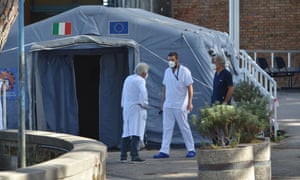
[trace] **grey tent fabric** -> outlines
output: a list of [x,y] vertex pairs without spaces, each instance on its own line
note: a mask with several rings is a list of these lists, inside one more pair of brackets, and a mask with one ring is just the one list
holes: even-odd
[[[192,114],[199,114],[199,108],[209,103],[212,90],[213,73],[210,68],[211,58],[208,52],[212,48],[219,54],[227,55],[227,64],[234,77],[234,81],[238,81],[240,77],[238,62],[238,55],[234,50],[229,39],[228,34],[163,16],[140,9],[130,8],[112,8],[100,6],[81,6],[68,11],[25,27],[25,34],[26,80],[26,120],[28,128],[70,133],[82,135],[82,130],[85,123],[98,128],[93,137],[102,141],[110,147],[117,146],[121,135],[122,122],[120,102],[120,96],[123,81],[127,75],[132,74],[136,63],[145,62],[150,65],[150,69],[147,84],[149,99],[149,106],[145,140],[159,144],[161,140],[162,130],[162,117],[158,113],[161,102],[161,93],[163,73],[167,66],[167,54],[171,51],[178,51],[180,63],[188,67],[191,71],[194,81],[194,96],[193,100],[194,108]],[[76,65],[78,58],[84,63],[90,63],[89,59],[94,58],[99,69],[97,69],[98,94],[78,94],[78,81],[75,69],[80,70]],[[0,56],[0,68],[18,69],[18,28],[16,23],[11,30],[6,44]],[[97,96],[99,109],[98,115],[84,120],[77,113],[82,112],[78,99],[86,96],[90,98]],[[7,123],[9,128],[17,128],[18,116],[18,104],[17,95],[8,102]],[[53,24],[61,22],[62,26],[67,21],[71,26],[71,33],[67,35],[59,35],[53,34]],[[172,144],[183,144],[183,140],[177,127],[174,132]],[[195,142],[200,143],[207,140],[194,130],[193,133]],[[18,83],[17,74],[15,75],[16,88]],[[61,72],[60,76],[54,75],[57,71]],[[66,116],[62,111],[70,113]],[[71,92],[68,97],[66,92]]]
[[[28,87],[30,87],[29,93],[31,98],[30,102],[36,102],[37,106],[33,105],[33,108],[37,115],[31,117],[33,122],[35,129],[69,133],[79,135],[78,110],[78,105],[76,99],[76,93],[74,67],[74,56],[79,55],[83,55],[87,57],[86,61],[89,61],[88,56],[94,54],[102,56],[99,58],[100,66],[100,73],[94,75],[99,77],[99,137],[97,138],[110,147],[118,145],[120,140],[122,125],[121,109],[120,107],[122,84],[123,81],[129,73],[129,69],[133,69],[139,58],[134,58],[139,55],[139,51],[135,49],[136,47],[134,42],[129,40],[121,40],[114,38],[105,38],[88,36],[84,35],[67,38],[57,41],[50,41],[39,44],[39,43],[33,45],[29,54],[28,70],[29,69],[28,77],[34,77],[34,82],[29,82]],[[128,51],[123,52],[116,49],[117,46],[127,46]],[[86,117],[85,122],[90,124],[89,117]],[[84,47],[78,47],[78,44],[84,44]],[[85,87],[89,88],[88,84],[84,84]],[[106,46],[112,46],[108,50]],[[65,84],[60,85],[57,81]],[[47,91],[42,94],[41,91]]]
[[[57,132],[63,133],[78,134],[78,115],[74,76],[74,71],[72,61],[72,57],[65,55],[57,55],[55,56],[44,53],[45,54],[40,54],[39,59],[43,59],[43,61],[35,61],[37,69],[35,77],[40,78],[35,82],[36,92],[36,100],[39,104],[36,108],[37,117],[39,117],[39,122],[47,122],[47,128],[42,130],[51,130]],[[48,68],[49,66],[54,68]]]
[[[127,64],[125,64],[129,62],[123,60],[127,58],[125,58],[123,53],[116,53],[112,54],[103,55],[109,57],[103,57],[101,61],[100,78],[100,87],[99,96],[100,94],[99,100],[100,104],[99,108],[100,120],[99,133],[100,131],[99,139],[107,144],[111,146],[118,144],[121,136],[122,122],[122,112],[120,107],[121,97],[122,83],[128,73]],[[113,134],[118,134],[117,138],[114,137]],[[115,100],[112,99],[114,96]]]

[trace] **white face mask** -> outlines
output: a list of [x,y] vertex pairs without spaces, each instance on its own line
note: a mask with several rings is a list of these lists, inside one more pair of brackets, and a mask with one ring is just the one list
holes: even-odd
[[168,61],[168,64],[170,68],[174,68],[176,64],[174,61]]
[[212,71],[215,71],[216,69],[216,65],[215,64],[211,64],[210,67]]
[[148,72],[145,77],[146,80],[148,77]]

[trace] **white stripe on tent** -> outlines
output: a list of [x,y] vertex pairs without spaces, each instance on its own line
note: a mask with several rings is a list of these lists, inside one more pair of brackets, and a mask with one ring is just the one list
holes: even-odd
[[64,35],[65,33],[65,23],[64,22],[60,22],[59,25],[58,35]]

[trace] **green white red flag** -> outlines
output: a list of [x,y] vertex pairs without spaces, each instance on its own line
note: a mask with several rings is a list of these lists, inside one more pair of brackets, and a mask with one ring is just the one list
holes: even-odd
[[72,31],[72,26],[71,22],[57,22],[59,23],[54,23],[53,26],[52,34],[55,35],[71,35]]

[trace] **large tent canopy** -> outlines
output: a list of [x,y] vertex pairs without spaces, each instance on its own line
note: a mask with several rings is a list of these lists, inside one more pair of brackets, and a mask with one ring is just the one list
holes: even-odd
[[[46,130],[74,134],[98,139],[111,147],[117,146],[121,137],[122,125],[122,117],[120,101],[123,82],[127,75],[132,74],[135,66],[139,62],[144,62],[150,65],[149,77],[147,81],[147,86],[149,98],[149,105],[145,141],[156,143],[161,143],[162,123],[162,116],[158,114],[161,103],[161,93],[163,73],[167,67],[167,54],[171,51],[178,51],[180,63],[188,67],[191,71],[194,81],[194,94],[193,103],[195,108],[191,114],[199,114],[199,109],[210,102],[212,87],[213,73],[211,69],[211,58],[208,51],[213,48],[216,53],[227,56],[227,64],[233,75],[235,80],[239,78],[238,60],[227,34],[166,17],[143,10],[131,8],[112,8],[100,6],[82,6],[25,27],[26,87],[26,121],[29,129]],[[8,92],[7,117],[8,128],[17,128],[18,116],[18,43],[18,28],[16,24],[11,30],[6,44],[0,57],[0,67],[1,73],[7,73],[14,77],[10,81],[11,87]],[[176,127],[173,137],[173,144],[182,144],[183,142],[180,132]],[[200,143],[204,138],[194,131],[195,142]]]

